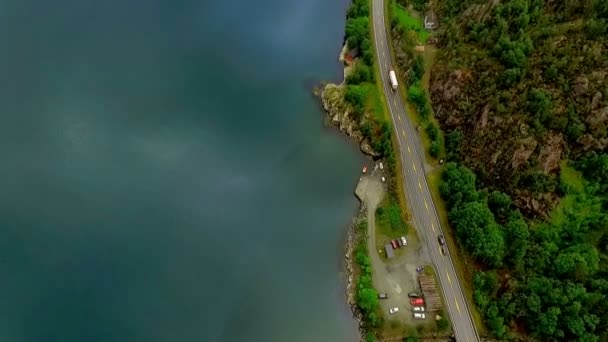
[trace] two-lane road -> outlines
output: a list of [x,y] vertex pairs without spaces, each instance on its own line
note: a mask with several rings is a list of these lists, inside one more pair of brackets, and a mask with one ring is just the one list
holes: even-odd
[[384,0],[372,0],[373,33],[375,37],[377,57],[384,91],[389,107],[397,138],[403,169],[403,179],[408,203],[414,222],[420,233],[421,237],[428,246],[429,253],[436,269],[444,296],[447,311],[449,312],[457,341],[468,342],[479,341],[461,286],[453,265],[450,255],[442,255],[437,237],[443,233],[428,187],[423,164],[424,152],[420,139],[412,123],[407,117],[398,91],[393,91],[389,83],[388,75],[392,65],[385,26],[384,17]]

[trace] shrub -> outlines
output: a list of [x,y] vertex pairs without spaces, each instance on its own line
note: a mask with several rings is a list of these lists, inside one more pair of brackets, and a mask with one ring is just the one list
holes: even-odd
[[439,156],[440,152],[440,146],[439,142],[435,140],[436,141],[432,141],[430,146],[429,151],[430,154],[433,158],[437,158]]

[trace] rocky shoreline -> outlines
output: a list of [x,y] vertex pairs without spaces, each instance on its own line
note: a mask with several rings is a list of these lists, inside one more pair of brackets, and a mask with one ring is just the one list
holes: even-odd
[[362,201],[358,212],[352,220],[352,224],[348,227],[345,257],[345,264],[347,280],[346,290],[345,294],[347,302],[351,309],[354,318],[356,319],[361,337],[365,336],[367,332],[363,324],[362,314],[356,303],[355,262],[354,258],[355,258],[354,252],[357,241],[361,237],[357,234],[365,234],[365,232],[358,232],[357,228],[360,223],[366,219],[366,209]]
[[[373,150],[369,142],[364,138],[360,128],[360,123],[354,120],[351,114],[353,110],[352,106],[344,100],[346,88],[344,81],[340,84],[326,83],[315,89],[314,93],[320,98],[323,109],[327,114],[326,124],[331,125],[337,128],[351,139],[358,143],[362,152],[367,155],[377,158],[380,154]],[[346,286],[346,300],[350,307],[354,318],[356,319],[362,342],[367,332],[364,325],[362,314],[356,303],[356,281],[355,248],[359,239],[365,238],[365,231],[361,232],[357,230],[358,225],[366,219],[366,211],[365,204],[359,198],[360,204],[359,209],[348,228],[345,252]],[[343,46],[339,59],[343,64],[346,51],[346,46]],[[344,73],[344,80],[349,72],[350,67],[345,64]]]
[[[367,155],[376,158],[381,155],[372,148],[370,143],[363,135],[360,129],[362,123],[354,119],[352,114],[354,110],[350,104],[346,102],[344,98],[346,89],[345,81],[340,84],[328,83],[323,84],[314,90],[315,95],[320,97],[323,109],[328,115],[325,122],[330,125],[334,126],[353,140],[358,143],[362,152]],[[344,64],[344,81],[352,68],[345,64],[344,56],[346,52],[346,46],[343,47],[338,59]]]

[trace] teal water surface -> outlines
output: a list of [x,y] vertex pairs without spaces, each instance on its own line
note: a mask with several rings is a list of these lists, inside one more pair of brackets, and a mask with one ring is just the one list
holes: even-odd
[[354,145],[321,125],[323,115],[306,85],[310,80],[333,79],[340,73],[336,58],[342,38],[346,0],[176,1],[163,0],[84,1],[7,0],[0,5],[0,155],[0,341],[18,342],[171,341],[355,341],[356,328],[344,299],[342,264],[345,229],[357,205],[352,193],[362,161]]

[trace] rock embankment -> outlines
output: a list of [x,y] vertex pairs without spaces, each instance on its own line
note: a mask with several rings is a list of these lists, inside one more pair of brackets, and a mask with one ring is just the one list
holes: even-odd
[[[354,116],[354,108],[345,100],[346,86],[344,82],[340,85],[331,83],[325,84],[320,92],[317,89],[314,93],[320,97],[323,109],[328,115],[327,123],[338,128],[342,132],[358,143],[362,152],[376,158],[382,155],[373,149],[369,141],[362,135],[361,128],[366,120],[365,116],[359,120]],[[344,77],[346,77],[352,68],[347,65],[344,69]],[[345,48],[343,48],[339,59],[344,63],[344,58]]]
[[347,240],[345,258],[347,277],[346,293],[347,301],[351,309],[354,318],[357,320],[361,336],[366,336],[366,331],[364,328],[362,314],[358,307],[356,302],[355,261],[355,248],[359,237],[358,234],[357,228],[362,221],[366,219],[366,210],[363,204],[362,204],[357,215],[353,218],[352,223],[349,227],[347,235]]

